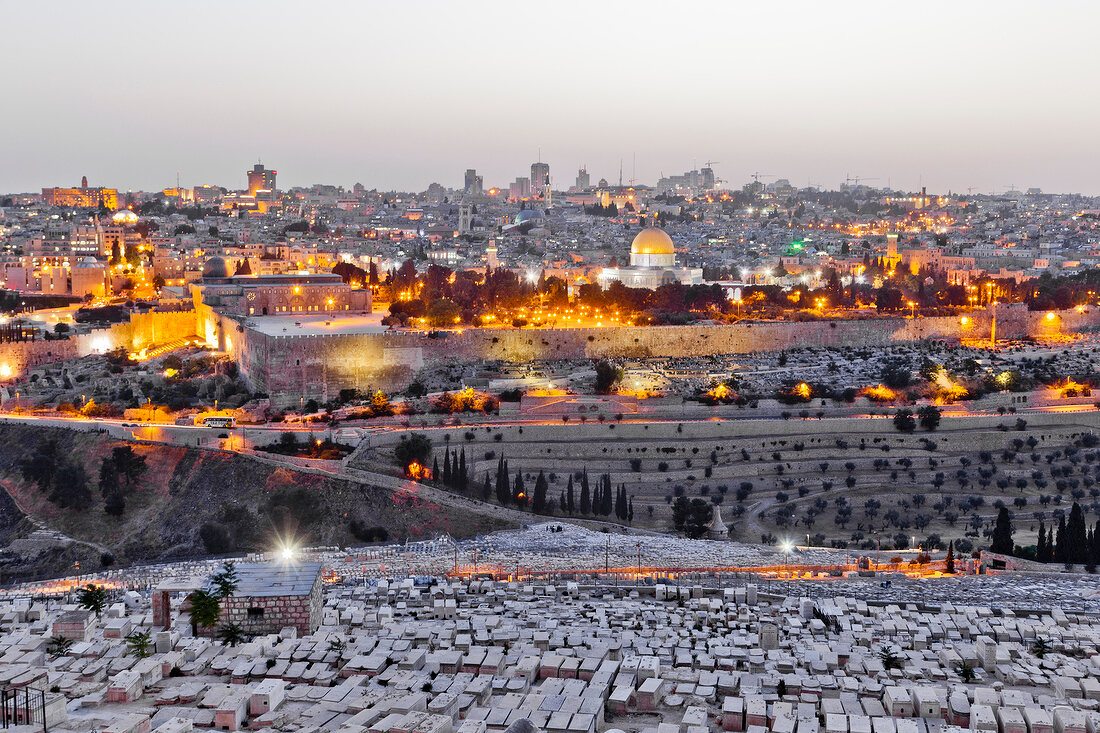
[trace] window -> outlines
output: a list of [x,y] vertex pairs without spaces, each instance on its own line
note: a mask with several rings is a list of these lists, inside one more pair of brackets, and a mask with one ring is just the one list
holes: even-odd
[[253,620],[262,619],[264,616],[265,609],[261,607],[249,607],[247,611],[247,615],[249,620]]

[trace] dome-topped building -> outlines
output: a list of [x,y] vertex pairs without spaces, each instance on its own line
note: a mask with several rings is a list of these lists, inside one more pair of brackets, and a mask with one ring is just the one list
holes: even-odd
[[229,277],[228,266],[224,258],[218,257],[211,257],[204,263],[202,275],[202,279],[208,279],[225,278]]
[[698,268],[687,268],[677,267],[674,243],[667,233],[656,227],[647,227],[637,234],[631,244],[630,259],[630,267],[604,268],[598,276],[599,283],[604,287],[616,280],[630,287],[654,289],[665,283],[677,282],[687,285],[702,283],[702,270]]
[[630,262],[632,267],[655,267],[666,268],[675,266],[675,250],[673,242],[667,233],[656,227],[647,227],[634,237],[631,247]]

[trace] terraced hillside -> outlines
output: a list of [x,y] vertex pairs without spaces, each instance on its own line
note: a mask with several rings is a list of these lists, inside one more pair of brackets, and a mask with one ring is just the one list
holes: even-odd
[[[772,542],[784,537],[797,541],[869,549],[879,542],[884,550],[919,543],[931,535],[984,545],[1001,501],[1013,512],[1018,545],[1034,544],[1039,519],[1049,524],[1076,499],[1096,521],[1100,453],[1093,433],[1100,424],[1100,412],[1029,416],[1019,425],[1014,418],[946,418],[936,432],[898,433],[890,419],[760,420],[713,422],[463,427],[421,430],[432,439],[436,461],[442,464],[447,449],[465,453],[473,493],[480,494],[486,473],[494,484],[500,456],[506,458],[511,475],[522,472],[529,488],[541,470],[548,477],[548,498],[558,500],[572,473],[577,492],[579,476],[587,469],[592,484],[606,472],[614,486],[624,485],[634,502],[634,525],[672,532],[672,504],[679,495],[718,502],[735,539]],[[376,435],[360,461],[392,463],[392,446],[401,434]]]

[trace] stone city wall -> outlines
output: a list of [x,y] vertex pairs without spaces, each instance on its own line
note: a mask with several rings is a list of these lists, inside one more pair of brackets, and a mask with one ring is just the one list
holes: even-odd
[[550,329],[469,329],[434,339],[426,333],[399,331],[376,334],[323,336],[267,335],[247,328],[224,316],[217,327],[219,343],[234,355],[254,389],[268,393],[274,405],[286,407],[305,399],[328,400],[345,388],[399,390],[407,386],[420,366],[444,361],[497,360],[516,363],[545,359],[568,359],[681,357],[768,351],[807,346],[881,346],[892,342],[928,339],[989,339],[995,316],[997,339],[1077,331],[1097,325],[1100,309],[1060,311],[1050,319],[1046,313],[1028,312],[1024,304],[1002,305],[962,317],[901,318],[799,322],[744,322],[728,325],[711,325]]

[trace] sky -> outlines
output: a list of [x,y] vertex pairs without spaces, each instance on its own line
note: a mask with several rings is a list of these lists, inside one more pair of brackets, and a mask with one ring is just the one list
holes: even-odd
[[362,1],[74,2],[5,2],[0,58],[5,73],[0,108],[0,192],[20,192],[81,182],[127,190],[154,190],[180,183],[245,188],[245,171],[258,160],[279,171],[279,188],[325,183],[392,190],[423,190],[431,182],[459,188],[465,169],[476,168],[489,186],[507,186],[539,157],[550,164],[555,189],[568,188],[583,163],[595,181],[631,178],[645,184],[711,162],[719,177],[738,187],[753,173],[834,188],[849,175],[905,190],[1001,192],[1011,186],[1100,195],[1100,96],[1096,92],[1100,3],[995,1],[831,2],[584,2]]

